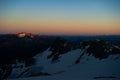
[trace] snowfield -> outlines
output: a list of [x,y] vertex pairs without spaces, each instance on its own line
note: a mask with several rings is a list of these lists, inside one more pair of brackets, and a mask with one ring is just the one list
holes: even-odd
[[[72,50],[60,56],[59,60],[54,63],[51,63],[51,59],[47,59],[47,56],[51,54],[53,52],[48,48],[47,50],[40,54],[38,54],[33,58],[36,60],[36,64],[31,66],[31,67],[20,69],[18,71],[18,68],[14,69],[13,70],[12,74],[9,77],[9,79],[4,79],[7,80],[120,80],[120,58],[117,59],[115,58],[120,56],[118,55],[111,55],[106,59],[101,59],[101,60],[96,58],[91,55],[86,54],[81,58],[80,63],[76,64],[75,62],[77,58],[81,55],[84,50],[80,49],[78,49]],[[37,73],[39,73],[40,72],[49,73],[50,75],[35,76],[29,77],[29,75]],[[28,69],[20,78],[15,78],[15,76],[18,76],[22,71],[23,70],[25,70]],[[90,46],[86,47],[87,48]],[[14,75],[14,79],[13,77]]]

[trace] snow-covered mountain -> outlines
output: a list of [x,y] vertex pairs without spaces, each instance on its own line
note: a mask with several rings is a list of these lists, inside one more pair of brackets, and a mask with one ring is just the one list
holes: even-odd
[[[28,60],[31,62],[35,63],[29,66],[24,66],[26,65],[25,62],[20,62],[16,60],[16,64],[12,64],[12,69],[8,76],[6,80],[93,80],[97,79],[104,80],[120,80],[120,48],[117,46],[112,44],[112,43],[102,40],[90,40],[81,42],[78,44],[73,43],[75,42],[71,42],[62,38],[57,38],[52,44],[52,45],[47,48],[47,49],[40,53],[39,53],[32,57],[32,60]],[[8,72],[6,71],[7,72],[2,72],[4,73]],[[9,69],[10,68],[6,69],[9,70]],[[1,75],[4,76],[4,74]]]
[[17,33],[16,35],[21,38],[24,37],[34,38],[34,35],[32,33],[22,32],[21,33]]

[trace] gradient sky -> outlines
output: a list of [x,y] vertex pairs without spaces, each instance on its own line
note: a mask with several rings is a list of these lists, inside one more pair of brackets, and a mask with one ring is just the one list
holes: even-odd
[[71,35],[112,35],[110,34],[116,35],[114,34],[120,35],[120,0],[0,0],[0,33],[7,33],[26,32],[38,33],[43,34],[48,34],[46,35],[52,34],[57,35],[55,34],[64,35],[62,34]]

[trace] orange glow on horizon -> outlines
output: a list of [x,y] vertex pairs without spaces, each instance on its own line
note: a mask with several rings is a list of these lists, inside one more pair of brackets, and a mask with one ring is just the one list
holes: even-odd
[[59,20],[54,20],[42,19],[42,20],[40,19],[36,20],[32,19],[28,19],[22,20],[24,19],[18,19],[20,20],[16,19],[17,20],[11,19],[10,21],[6,19],[1,21],[2,22],[0,26],[1,31],[0,32],[13,32],[11,33],[18,32],[22,32],[24,31],[36,33],[46,34],[50,35],[48,34],[59,34],[76,35],[97,35],[101,34],[99,35],[108,34],[120,34],[120,29],[119,25],[120,25],[118,22],[111,22],[111,24],[109,20],[108,22],[102,21],[104,22],[92,21],[93,20],[89,21],[75,20],[64,20],[66,19],[62,20],[63,19]]

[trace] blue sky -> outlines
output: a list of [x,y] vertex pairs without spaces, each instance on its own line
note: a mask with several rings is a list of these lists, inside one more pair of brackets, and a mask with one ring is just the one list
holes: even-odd
[[39,13],[36,15],[40,16],[40,13],[45,13],[45,12],[55,15],[52,13],[57,13],[59,15],[63,13],[65,15],[70,14],[74,16],[79,16],[79,14],[82,14],[82,16],[93,15],[99,14],[100,15],[105,15],[109,13],[114,15],[119,16],[120,11],[119,7],[120,9],[120,0],[0,0],[1,5],[1,9],[0,9],[4,16],[6,16],[6,14],[10,15],[10,13],[16,15],[22,15],[19,13],[26,13],[23,15],[27,15],[28,13],[32,13],[33,16],[37,14],[36,13]]

